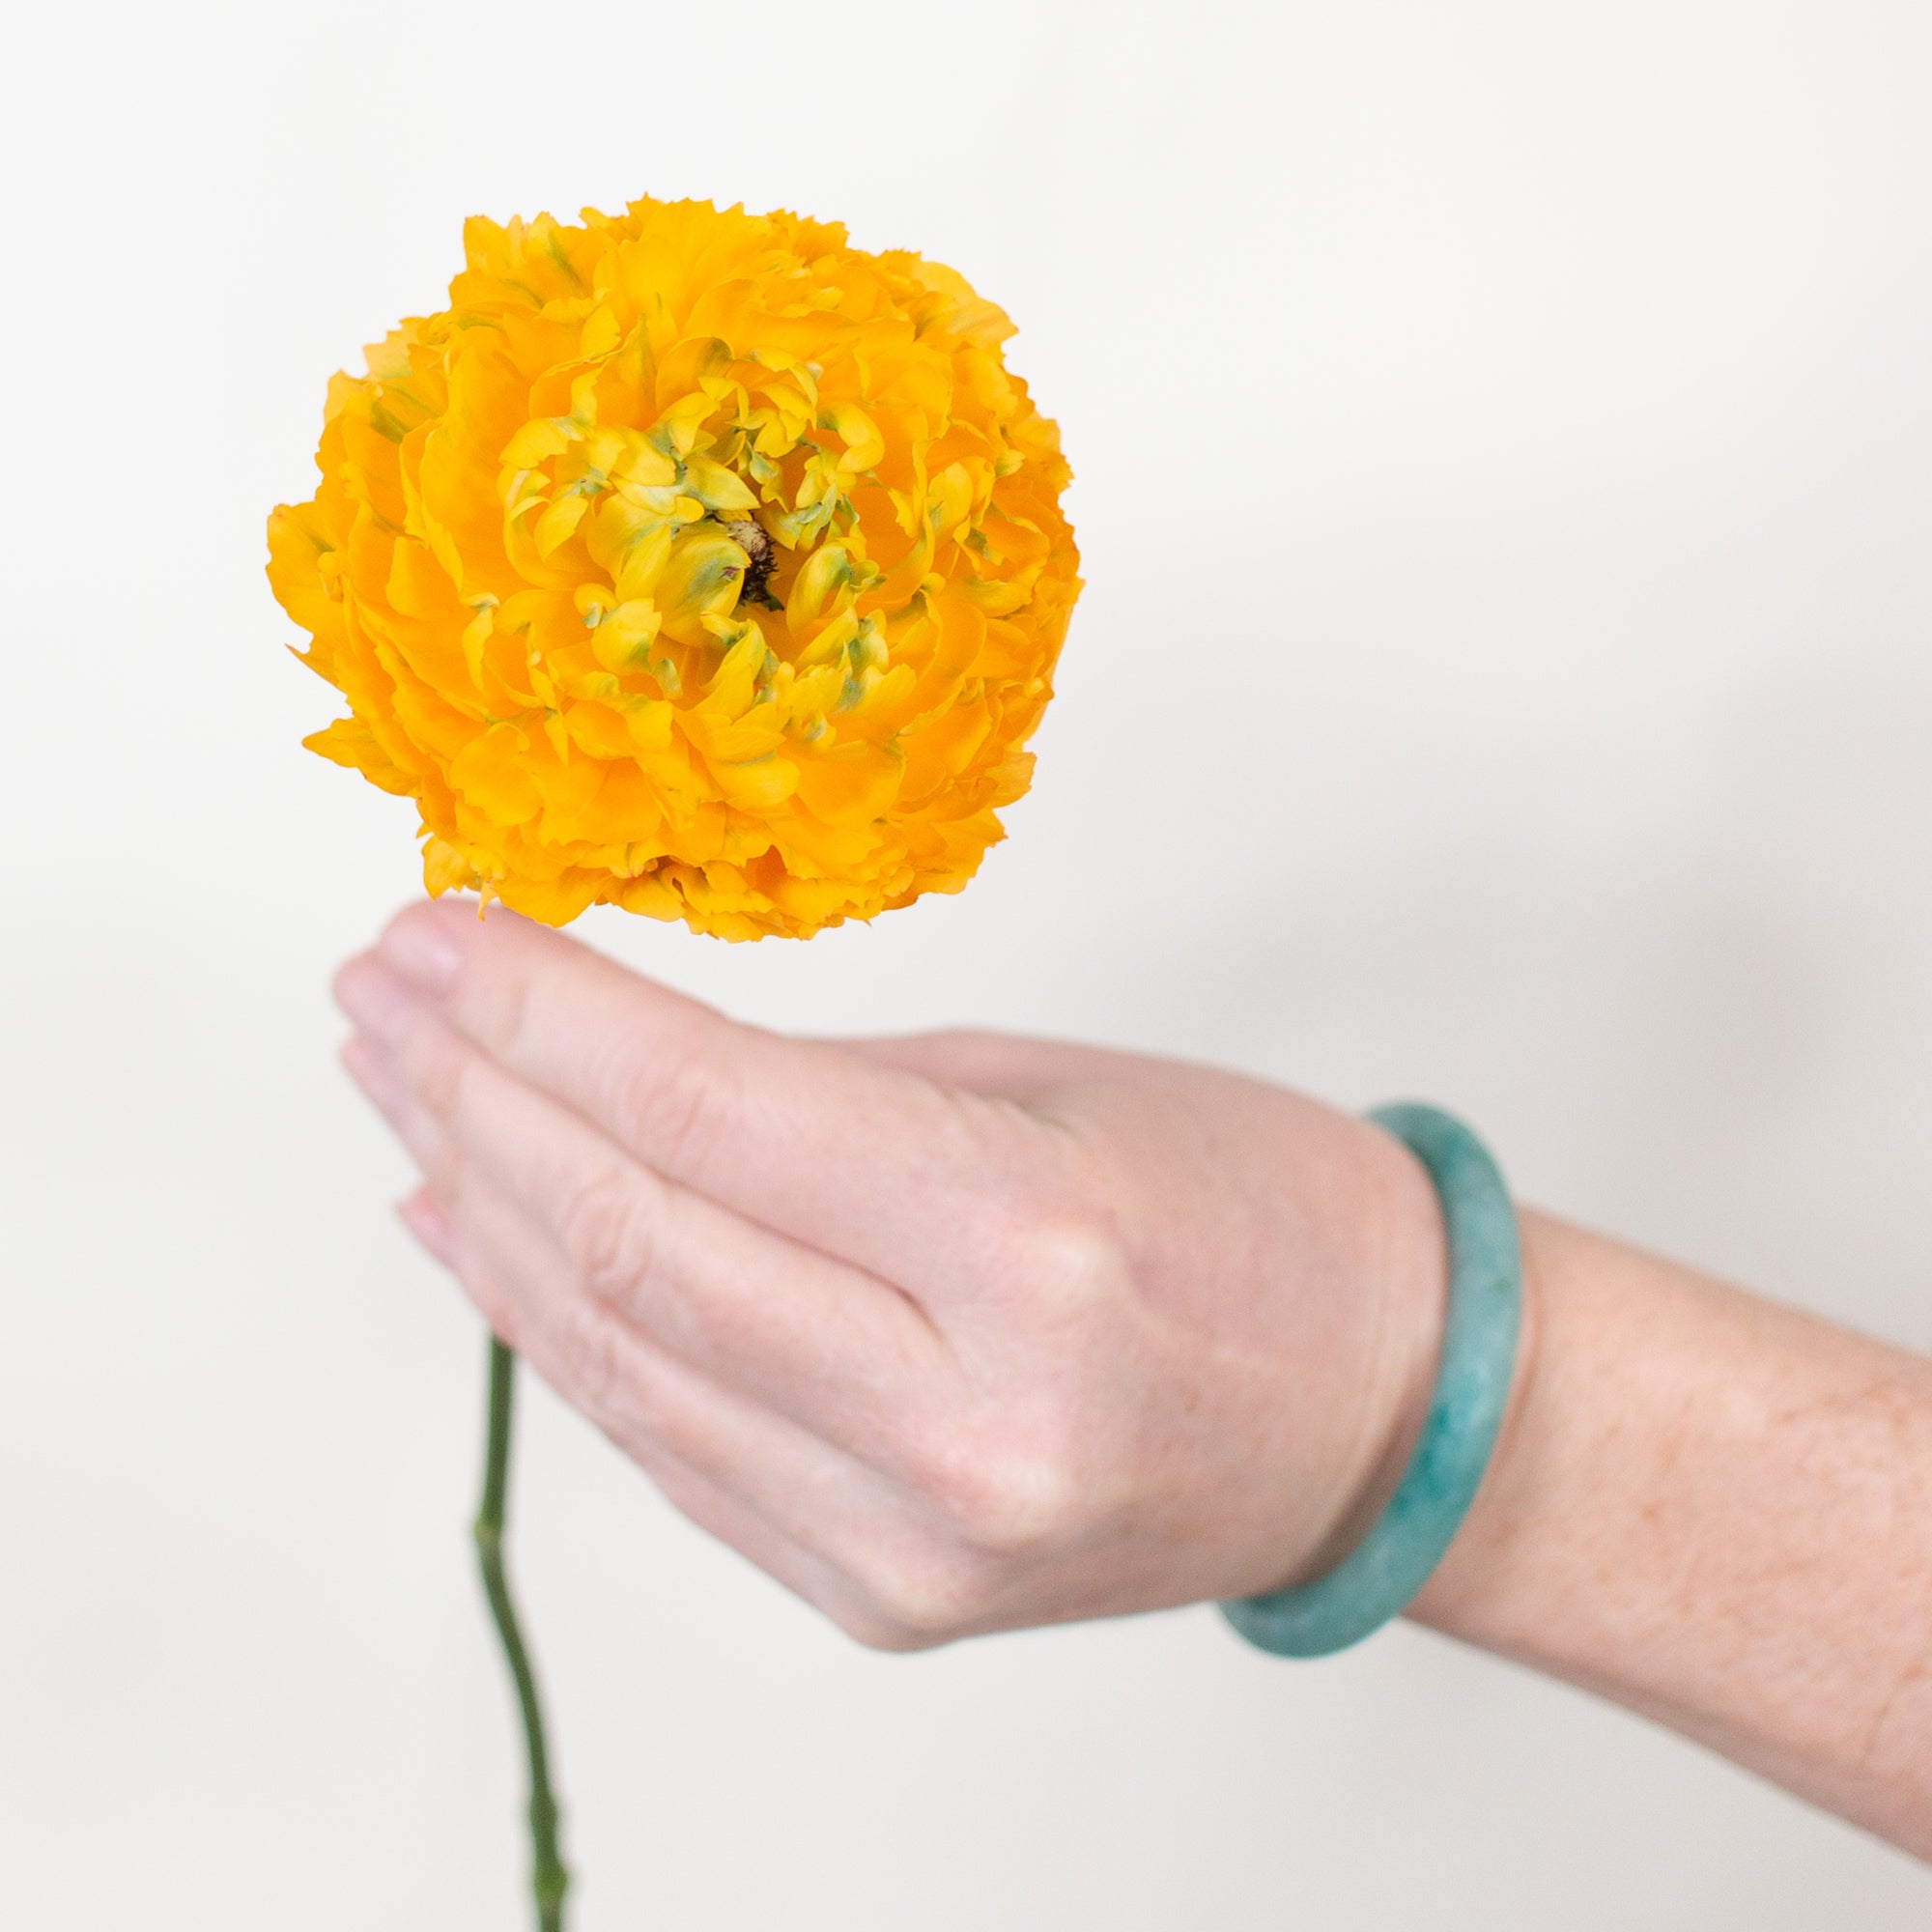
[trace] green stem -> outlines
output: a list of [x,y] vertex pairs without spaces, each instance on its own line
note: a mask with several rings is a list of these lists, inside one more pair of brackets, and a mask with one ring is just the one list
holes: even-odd
[[488,1442],[483,1495],[473,1529],[485,1591],[517,1693],[526,1744],[530,1792],[528,1814],[533,1852],[532,1884],[539,1932],[561,1932],[564,1896],[570,1880],[558,1853],[559,1812],[550,1783],[542,1715],[537,1687],[505,1577],[503,1555],[515,1355],[501,1341],[492,1337],[490,1351]]

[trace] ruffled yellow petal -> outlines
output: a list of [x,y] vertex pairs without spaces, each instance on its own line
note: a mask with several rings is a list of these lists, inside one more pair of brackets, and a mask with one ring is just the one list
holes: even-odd
[[276,598],[310,639],[303,660],[343,695],[351,714],[304,742],[419,808],[428,891],[472,890],[554,924],[600,901],[733,939],[809,933],[964,885],[1031,779],[1025,741],[1039,721],[1079,583],[1057,432],[1002,358],[1011,323],[952,270],[909,253],[854,250],[838,225],[648,199],[578,223],[471,220],[447,310],[408,322],[366,353],[366,375],[330,381],[315,497],[270,518],[269,576]]

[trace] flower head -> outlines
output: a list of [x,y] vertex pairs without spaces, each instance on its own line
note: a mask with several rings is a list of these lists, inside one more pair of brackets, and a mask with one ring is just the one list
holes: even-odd
[[1079,582],[1057,432],[1001,358],[1010,323],[952,271],[911,253],[857,251],[837,224],[643,199],[616,216],[466,224],[466,263],[440,314],[411,320],[367,354],[367,376],[331,382],[314,498],[271,516],[270,579],[279,602],[313,639],[304,661],[344,695],[351,714],[304,742],[419,807],[428,890],[468,887],[552,924],[606,901],[731,938],[809,933],[965,884],[1031,777],[1025,744],[1040,716]]

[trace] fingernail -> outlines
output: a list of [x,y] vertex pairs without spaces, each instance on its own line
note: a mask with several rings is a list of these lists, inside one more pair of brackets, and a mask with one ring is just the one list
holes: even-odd
[[361,1031],[384,1045],[396,1044],[419,1000],[413,990],[371,955],[363,955],[345,966],[336,978],[334,990],[337,1004]]
[[343,1065],[357,1087],[384,1115],[393,1121],[399,1118],[410,1100],[407,1091],[388,1062],[364,1039],[357,1037],[344,1043],[341,1054]]
[[435,1258],[448,1265],[453,1265],[457,1242],[455,1228],[442,1205],[428,1188],[421,1188],[398,1204],[397,1213],[407,1229]]
[[436,917],[422,913],[412,913],[396,920],[384,934],[378,949],[384,960],[423,991],[440,998],[447,993],[454,982],[463,962],[463,948]]

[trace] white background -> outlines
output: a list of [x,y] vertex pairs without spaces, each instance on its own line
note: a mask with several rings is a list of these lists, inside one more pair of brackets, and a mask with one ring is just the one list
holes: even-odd
[[[0,847],[0,1920],[38,1932],[521,1926],[515,1740],[469,1562],[482,1347],[469,1311],[388,1218],[406,1170],[335,1068],[327,971],[417,887],[410,810],[297,750],[333,699],[292,662],[261,572],[268,507],[307,494],[325,378],[403,314],[439,306],[465,213],[611,207],[644,191],[798,207],[955,264],[1022,324],[1011,356],[1065,429],[1088,579],[1031,795],[972,891],[800,946],[725,947],[611,914],[582,936],[747,1016],[810,1029],[991,1023],[1211,1058],[1355,1104],[1420,1094],[1479,1122],[1525,1195],[1916,1346],[1932,1345],[1926,1168],[1932,1150],[1932,14],[1918,0],[1210,6],[256,5],[43,9],[10,31],[0,118],[6,175]],[[1293,1667],[1243,1650],[1208,1610],[986,1641],[910,1661],[867,1655],[675,1518],[603,1440],[539,1392],[524,1411],[513,1551],[552,1694],[583,1932],[1103,1932],[1241,1924],[1346,1928],[1908,1928],[1932,1915],[1932,1875],[1634,1719],[1406,1628],[1334,1663]]]

